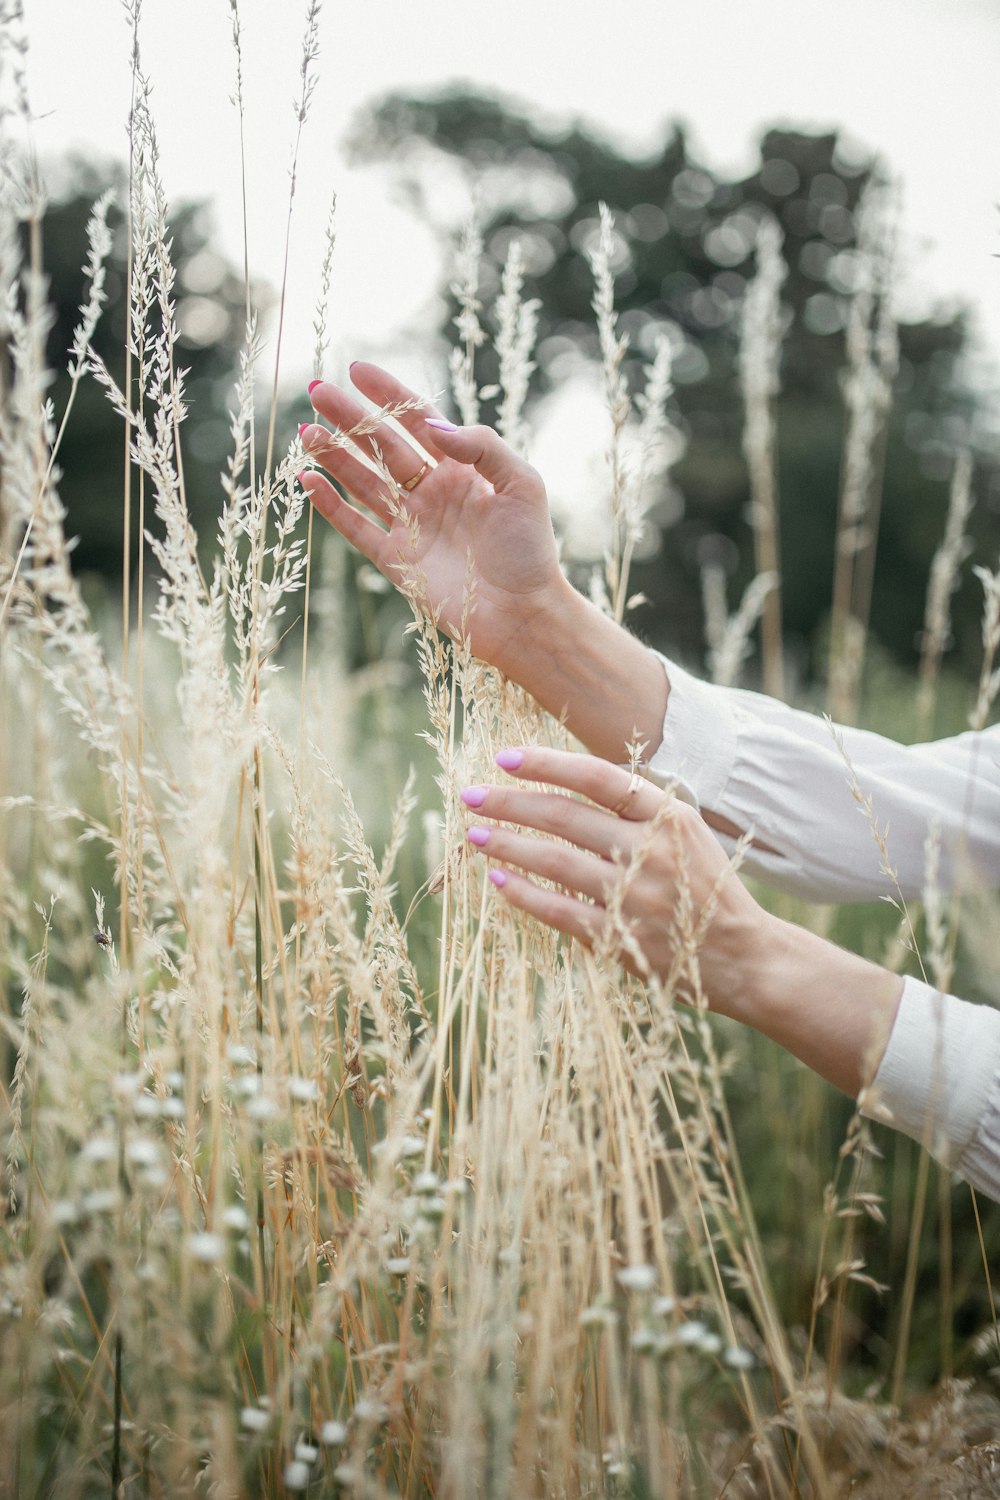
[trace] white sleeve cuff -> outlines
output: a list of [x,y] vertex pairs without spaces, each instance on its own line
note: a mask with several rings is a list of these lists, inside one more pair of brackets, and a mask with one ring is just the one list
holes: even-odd
[[665,672],[669,669],[669,693],[661,744],[650,760],[648,769],[656,780],[673,782],[696,806],[714,809],[719,806],[735,760],[737,745],[737,725],[733,709],[725,693],[697,679],[672,662],[668,663],[661,657]]
[[940,992],[912,978],[907,978],[890,1037],[874,1080],[858,1101],[863,1115],[887,1123],[925,1145],[935,1159],[960,1170],[960,1159],[980,1127],[1000,1065],[1000,1013],[989,1006],[973,1004]]

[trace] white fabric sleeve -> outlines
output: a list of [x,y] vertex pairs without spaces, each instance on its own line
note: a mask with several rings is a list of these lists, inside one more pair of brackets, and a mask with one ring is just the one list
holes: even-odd
[[[1000,726],[924,745],[905,746],[863,730],[833,728],[820,716],[796,710],[758,693],[711,686],[664,660],[670,688],[662,740],[649,765],[656,779],[673,781],[695,805],[723,816],[773,852],[752,847],[743,867],[771,884],[814,901],[870,900],[889,895],[920,896],[924,885],[928,835],[933,825],[940,829],[939,885],[953,890],[964,881],[996,885],[1000,866]],[[852,792],[852,767],[861,801]],[[873,830],[873,820],[884,843],[881,849]]]
[[890,1125],[925,1145],[932,1155],[995,1200],[1000,1201],[1000,1012],[987,1005],[974,1005],[908,977],[886,1049],[872,1084],[860,1095],[859,1106],[865,1116]]

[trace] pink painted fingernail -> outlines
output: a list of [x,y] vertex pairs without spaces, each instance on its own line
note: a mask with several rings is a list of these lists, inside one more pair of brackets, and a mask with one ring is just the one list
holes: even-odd
[[459,428],[453,423],[444,419],[432,418],[426,418],[426,425],[430,426],[443,432],[455,432]]
[[490,830],[479,826],[473,826],[468,829],[467,834],[468,841],[480,848],[486,845],[490,836]]
[[460,794],[462,800],[467,806],[476,808],[481,806],[484,802],[488,793],[489,788],[485,786],[473,786],[462,789]]
[[305,481],[310,475],[311,471],[304,470],[299,472],[297,476],[298,482],[304,486]]
[[317,386],[323,383],[321,379],[318,378],[309,383],[308,392],[310,396]]
[[522,765],[524,758],[524,752],[519,749],[504,749],[495,756],[495,763],[504,770],[511,771],[518,769]]
[[495,869],[489,871],[489,879],[496,887],[501,888],[506,884],[507,876],[503,870]]

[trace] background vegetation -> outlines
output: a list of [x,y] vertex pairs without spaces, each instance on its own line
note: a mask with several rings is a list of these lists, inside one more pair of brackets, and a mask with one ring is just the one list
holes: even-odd
[[[459,784],[488,774],[499,743],[562,737],[518,693],[423,626],[403,642],[404,604],[305,528],[292,418],[262,401],[254,317],[269,298],[218,259],[201,210],[169,212],[157,169],[155,126],[137,62],[132,167],[105,219],[91,214],[104,174],[47,208],[31,163],[7,153],[3,176],[4,354],[0,490],[0,971],[3,977],[4,1202],[0,1214],[0,1482],[13,1495],[182,1494],[903,1496],[995,1493],[997,1336],[990,1281],[1000,1220],[903,1140],[864,1128],[848,1104],[756,1039],[719,1028],[491,904],[463,850]],[[538,299],[538,343],[513,372],[475,332],[475,388],[490,416],[534,361],[524,409],[602,355],[593,319],[594,277],[615,278],[627,384],[637,398],[661,337],[672,352],[672,462],[645,497],[632,621],[691,660],[741,657],[735,603],[755,573],[767,518],[746,443],[748,304],[765,277],[761,224],[781,225],[783,265],[758,339],[781,352],[780,391],[756,389],[774,423],[786,664],[812,702],[826,694],[835,556],[879,557],[875,589],[848,591],[846,708],[892,731],[918,729],[918,662],[941,729],[961,726],[979,673],[981,595],[962,586],[948,625],[926,611],[926,580],[952,510],[960,519],[943,594],[965,556],[994,557],[996,477],[976,394],[962,387],[962,321],[901,326],[891,359],[891,203],[880,193],[861,206],[874,169],[838,153],[837,139],[771,133],[751,179],[721,183],[690,158],[679,132],[650,160],[630,163],[580,131],[557,140],[499,102],[459,95],[378,104],[358,139],[399,161],[416,196],[435,152],[464,157],[480,184],[479,231],[459,251],[441,337],[460,308],[492,336],[504,269],[518,266],[517,305]],[[844,518],[854,381],[865,371],[895,396],[865,440],[861,511]],[[786,907],[883,961],[911,964],[891,912],[810,913]],[[984,895],[957,927],[957,988],[978,995],[992,974],[992,912]],[[608,568],[567,548],[567,566],[595,593],[626,568],[619,532]],[[305,121],[314,60],[308,9],[300,118]]]

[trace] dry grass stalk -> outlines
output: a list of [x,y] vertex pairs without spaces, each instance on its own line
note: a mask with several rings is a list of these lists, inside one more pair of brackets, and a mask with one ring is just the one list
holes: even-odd
[[975,501],[971,486],[973,468],[971,454],[966,451],[957,457],[951,483],[947,516],[944,535],[932,562],[928,585],[922,644],[917,704],[918,738],[927,739],[931,734],[936,689],[941,660],[949,641],[951,597],[957,585],[960,570],[972,547],[965,529]]
[[830,714],[840,723],[852,723],[856,717],[862,676],[881,504],[881,487],[893,384],[898,369],[899,349],[892,300],[899,204],[894,189],[873,175],[864,193],[856,215],[859,267],[847,328],[847,368],[842,386],[847,417],[842,461],[832,606],[829,693]]
[[762,667],[764,691],[779,699],[784,696],[784,681],[780,587],[779,505],[774,400],[780,388],[779,365],[784,328],[780,292],[788,271],[781,254],[782,236],[778,226],[772,219],[763,219],[757,228],[757,274],[746,290],[742,311],[739,373],[745,413],[743,444],[749,472],[756,572],[773,580],[762,602]]

